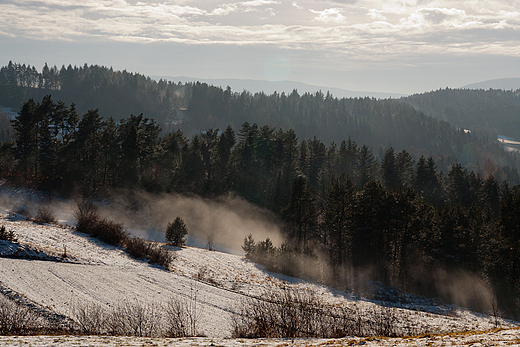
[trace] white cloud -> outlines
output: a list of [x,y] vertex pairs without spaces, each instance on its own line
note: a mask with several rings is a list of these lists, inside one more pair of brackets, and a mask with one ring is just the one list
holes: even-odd
[[223,43],[229,45],[271,44],[290,49],[304,49],[328,52],[332,55],[355,55],[361,59],[386,59],[410,54],[455,53],[479,54],[483,52],[519,56],[520,38],[517,34],[520,29],[520,15],[518,1],[510,1],[497,8],[497,1],[451,1],[452,7],[444,0],[428,1],[423,5],[421,1],[391,1],[360,0],[346,3],[336,2],[335,7],[330,7],[322,1],[305,0],[289,3],[271,0],[229,1],[225,2],[196,0],[186,1],[154,0],[132,3],[122,0],[83,0],[45,0],[29,2],[18,0],[12,0],[6,3],[0,3],[0,35],[41,40],[81,40],[85,38],[129,42],[179,42],[195,44]]
[[388,18],[383,15],[382,15],[381,11],[374,9],[369,9],[368,13],[367,14],[371,19],[381,21],[386,21],[387,19]]
[[247,1],[242,3],[243,6],[251,6],[255,7],[258,6],[275,4],[279,3],[278,1],[270,0],[253,0],[251,1]]
[[316,21],[325,22],[343,23],[346,19],[343,15],[341,10],[337,8],[329,8],[322,11],[319,11],[311,10],[312,13],[319,14],[315,18]]
[[445,8],[422,8],[411,14],[408,18],[401,20],[402,24],[413,26],[445,25],[462,25],[466,22],[470,21],[470,18],[467,16],[465,11],[453,8],[449,9]]

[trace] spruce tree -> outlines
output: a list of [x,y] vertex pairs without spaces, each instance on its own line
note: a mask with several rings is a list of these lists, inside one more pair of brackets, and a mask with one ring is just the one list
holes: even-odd
[[185,244],[187,233],[188,235],[188,230],[185,223],[181,217],[177,217],[173,223],[169,222],[166,231],[166,240],[175,246],[179,247]]

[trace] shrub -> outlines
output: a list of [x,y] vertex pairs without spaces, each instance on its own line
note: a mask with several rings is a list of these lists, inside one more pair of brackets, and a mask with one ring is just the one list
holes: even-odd
[[179,247],[185,244],[186,240],[186,235],[188,234],[188,230],[184,221],[178,216],[173,223],[169,222],[166,231],[166,240],[175,246]]
[[51,208],[47,206],[41,206],[37,211],[34,220],[36,223],[40,223],[57,224],[57,220]]
[[76,229],[79,232],[90,234],[90,230],[97,224],[100,218],[97,212],[97,208],[93,202],[89,200],[83,200],[77,204],[77,208],[75,212],[74,211],[74,216],[77,220]]
[[150,252],[148,255],[149,257],[149,263],[156,264],[160,265],[166,268],[169,268],[170,264],[174,261],[174,257],[171,252],[170,252],[159,244],[154,242],[152,245]]
[[260,298],[246,298],[241,304],[240,313],[232,316],[232,337],[261,338],[280,338],[311,337],[334,338],[349,336],[398,336],[427,333],[425,328],[419,328],[409,319],[409,315],[391,307],[379,306],[360,312],[347,306],[331,305],[322,302],[314,292],[285,288],[283,289],[266,293]]
[[102,241],[111,245],[118,245],[128,238],[128,234],[123,224],[111,221],[104,218],[101,218],[97,212],[95,205],[90,201],[83,201],[77,204],[77,209],[74,214],[77,220],[76,230],[90,235],[99,239]]
[[133,258],[140,259],[144,258],[148,255],[150,246],[149,242],[139,237],[133,238],[128,238],[124,241],[123,245],[127,253]]
[[166,316],[165,336],[173,338],[181,337],[185,337],[189,335],[189,328],[191,325],[191,320],[188,312],[189,312],[188,306],[186,302],[177,299],[171,298],[167,305],[165,312]]
[[120,244],[128,238],[128,234],[123,224],[111,221],[103,218],[104,219],[100,219],[92,229],[91,235],[110,245],[116,245]]
[[81,334],[90,335],[99,335],[105,333],[107,329],[107,324],[108,314],[106,309],[98,304],[84,304],[80,305],[73,305],[72,310],[73,319]]
[[0,335],[12,335],[27,334],[28,332],[36,330],[38,321],[38,316],[28,307],[22,305],[2,297],[0,299]]
[[0,228],[0,240],[3,240],[13,242],[17,242],[17,238],[14,232],[15,231],[9,230],[8,232],[3,224]]
[[129,255],[135,258],[140,259],[147,258],[149,263],[161,265],[168,269],[174,258],[170,252],[165,248],[161,247],[159,243],[145,240],[139,237],[133,238],[127,238],[123,241],[123,245]]

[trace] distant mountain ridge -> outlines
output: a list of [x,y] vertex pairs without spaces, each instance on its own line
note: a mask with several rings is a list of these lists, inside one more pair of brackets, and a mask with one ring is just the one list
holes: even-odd
[[338,88],[311,85],[300,82],[292,81],[272,81],[262,80],[240,79],[217,79],[197,78],[182,76],[175,77],[169,76],[150,76],[150,78],[157,80],[163,79],[168,81],[177,82],[204,82],[211,85],[218,86],[224,89],[229,85],[234,92],[241,92],[245,90],[252,93],[263,92],[268,95],[275,92],[290,94],[295,88],[300,94],[309,93],[314,93],[321,90],[325,94],[329,91],[334,97],[341,98],[360,98],[367,97],[380,99],[395,98],[406,96],[405,94],[382,92],[354,91]]
[[486,90],[491,89],[514,90],[520,89],[520,78],[502,78],[500,79],[494,79],[466,85],[461,87],[461,89],[482,89]]

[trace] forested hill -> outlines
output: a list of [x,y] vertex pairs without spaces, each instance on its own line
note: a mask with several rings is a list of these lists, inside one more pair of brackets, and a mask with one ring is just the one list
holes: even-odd
[[291,93],[275,93],[268,95],[263,93],[235,92],[230,89],[199,83],[173,83],[162,80],[156,81],[142,75],[96,65],[77,67],[50,67],[45,65],[40,73],[35,67],[10,62],[7,66],[0,68],[0,106],[10,107],[17,112],[29,98],[41,101],[45,95],[52,95],[53,100],[61,100],[67,105],[74,103],[76,111],[81,115],[91,109],[99,109],[99,114],[106,119],[111,118],[118,120],[143,113],[145,117],[156,120],[165,131],[180,129],[187,135],[191,136],[207,129],[224,129],[230,124],[236,131],[246,122],[294,131],[299,140],[317,139],[325,143],[338,143],[348,138],[373,148],[376,155],[382,154],[382,149],[391,145],[398,151],[405,149],[415,157],[432,155],[436,158],[440,169],[446,171],[453,164],[460,162],[469,168],[485,175],[489,172],[482,168],[488,164],[504,166],[518,167],[518,159],[504,152],[500,146],[478,135],[465,133],[446,122],[434,119],[399,100],[379,100],[367,98],[337,99],[330,94],[321,92],[300,94],[295,90]]
[[483,130],[487,131],[490,136],[498,134],[520,139],[520,90],[512,91],[496,90],[492,89],[484,90],[480,89],[476,90],[466,89],[448,89],[448,88],[421,94],[416,94],[399,99],[403,102],[409,104],[430,116],[438,119],[447,121],[457,127],[478,131]]

